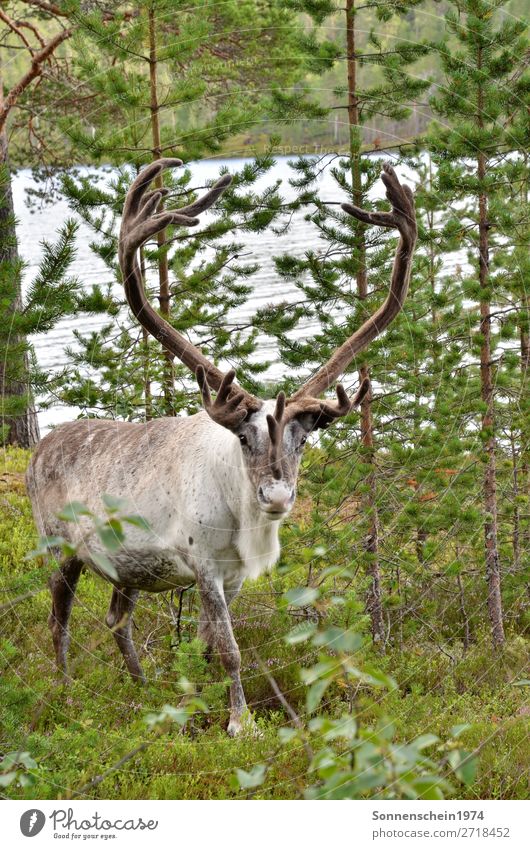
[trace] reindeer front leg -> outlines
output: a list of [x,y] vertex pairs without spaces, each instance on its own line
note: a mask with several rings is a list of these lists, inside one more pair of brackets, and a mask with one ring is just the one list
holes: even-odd
[[230,694],[230,719],[227,731],[230,736],[235,736],[241,732],[243,728],[242,721],[247,709],[245,697],[241,682],[240,673],[241,661],[240,652],[233,633],[229,612],[223,589],[222,579],[211,575],[197,572],[197,585],[199,590],[202,608],[202,615],[208,622],[207,629],[208,635],[218,653],[223,667],[231,679]]

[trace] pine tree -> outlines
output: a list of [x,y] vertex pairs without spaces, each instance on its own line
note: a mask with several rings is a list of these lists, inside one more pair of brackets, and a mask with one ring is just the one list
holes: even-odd
[[[45,38],[34,25],[27,25],[31,11],[30,4],[7,3],[0,10],[1,34],[0,55],[0,274],[2,281],[1,319],[4,355],[0,360],[0,391],[2,399],[1,425],[3,442],[32,448],[39,439],[39,429],[30,386],[30,350],[24,337],[18,335],[22,330],[21,262],[18,253],[10,173],[8,123],[22,98],[35,87],[35,82],[40,79],[45,66],[50,65],[59,46],[71,36],[71,30],[66,26],[59,26],[51,36]],[[2,59],[16,49],[21,49],[24,58],[12,84],[4,90]]]
[[494,646],[500,646],[504,641],[499,533],[498,461],[499,457],[498,395],[503,383],[503,359],[498,350],[499,334],[499,306],[502,300],[503,275],[495,266],[494,257],[503,236],[499,226],[503,203],[502,179],[499,167],[510,151],[521,150],[521,143],[528,143],[527,132],[514,133],[509,127],[512,114],[520,114],[528,89],[528,75],[524,71],[524,58],[528,50],[524,23],[502,15],[504,1],[458,0],[446,16],[448,36],[440,46],[440,56],[445,77],[444,85],[432,100],[433,109],[444,120],[437,122],[430,135],[430,147],[437,166],[437,187],[459,211],[461,244],[467,248],[472,271],[462,279],[464,298],[478,302],[480,318],[472,338],[471,354],[479,353],[479,363],[481,460],[483,469],[483,522],[489,616]]
[[[300,192],[300,205],[316,205],[316,214],[311,217],[326,245],[322,251],[310,251],[302,261],[285,256],[278,261],[279,271],[298,285],[309,301],[309,314],[319,320],[321,332],[302,345],[288,339],[283,328],[281,338],[284,358],[290,365],[299,366],[315,362],[315,351],[322,352],[323,357],[374,308],[374,300],[369,291],[368,276],[373,280],[373,289],[379,290],[389,272],[390,253],[381,234],[366,236],[364,228],[318,198],[311,185],[320,169],[331,166],[329,162],[299,160],[296,164],[297,178],[293,181]],[[349,139],[346,157],[333,164],[332,171],[338,193],[358,206],[368,207],[371,203],[370,194],[379,177],[379,164],[369,157],[370,151],[363,147],[363,127],[371,120],[385,116],[397,120],[405,118],[409,111],[406,105],[428,86],[426,82],[413,78],[408,69],[411,62],[426,54],[428,48],[421,44],[411,45],[403,43],[384,44],[373,26],[366,41],[362,34],[365,24],[362,15],[367,9],[377,22],[387,21],[396,13],[407,12],[415,3],[375,2],[357,11],[353,0],[347,0],[344,21],[345,45],[343,71],[345,82],[336,92],[337,104],[334,108],[345,111]],[[378,490],[372,399],[370,395],[363,401],[361,412],[362,480],[361,488],[366,550],[363,558],[369,578],[367,606],[371,619],[373,640],[382,648],[384,644],[384,632],[379,542]],[[356,364],[360,379],[370,376],[370,363],[381,349],[380,343]],[[339,8],[332,2],[318,4],[321,21],[337,12]],[[309,8],[312,4],[297,4]]]
[[[43,242],[43,255],[36,275],[26,288],[26,293],[23,299],[21,282],[25,266],[13,249],[12,236],[15,225],[15,219],[1,217],[6,226],[0,228],[0,251],[3,258],[0,264],[0,303],[4,305],[4,320],[0,324],[0,361],[2,365],[2,393],[0,441],[25,447],[38,439],[38,428],[33,426],[34,417],[33,396],[54,392],[56,377],[38,368],[30,342],[34,335],[47,332],[63,317],[76,315],[85,305],[79,282],[68,273],[75,256],[75,241],[77,225],[72,219],[64,223],[54,244]],[[5,169],[0,171],[0,198],[9,190],[10,178]]]

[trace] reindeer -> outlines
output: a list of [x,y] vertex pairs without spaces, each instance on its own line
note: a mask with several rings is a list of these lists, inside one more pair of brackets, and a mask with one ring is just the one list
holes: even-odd
[[[157,314],[146,299],[137,256],[139,247],[169,225],[195,226],[200,213],[212,206],[231,181],[224,175],[204,196],[176,211],[158,209],[166,189],[148,191],[150,184],[165,169],[182,165],[180,160],[165,158],[148,165],[133,182],[125,200],[119,240],[119,258],[128,304],[143,327],[196,375],[204,409],[189,417],[156,419],[145,423],[87,419],[59,426],[41,441],[28,468],[27,484],[38,529],[44,535],[63,535],[76,546],[76,555],[67,558],[49,579],[53,605],[49,619],[58,668],[66,674],[70,615],[79,574],[85,564],[114,585],[107,620],[132,679],[145,680],[131,636],[132,615],[140,591],[161,592],[195,583],[200,595],[201,608],[198,633],[210,651],[215,650],[231,682],[228,734],[239,734],[248,715],[240,674],[240,653],[233,632],[229,609],[245,578],[255,578],[276,563],[280,550],[278,528],[293,506],[300,460],[309,433],[326,427],[358,406],[371,387],[365,379],[353,399],[337,384],[335,401],[318,398],[337,380],[354,358],[396,318],[406,297],[417,231],[412,191],[400,183],[391,165],[383,165],[382,177],[392,212],[368,212],[345,203],[341,209],[365,224],[398,229],[400,237],[395,256],[389,293],[383,305],[352,334],[317,372],[288,399],[282,391],[274,400],[259,399],[236,384],[234,370],[223,373],[200,351]],[[124,498],[149,522],[150,531],[134,527],[118,551],[108,555],[116,572],[112,577],[90,558],[104,548],[81,517],[76,525],[57,518],[65,503],[79,499],[97,514],[103,492]]]

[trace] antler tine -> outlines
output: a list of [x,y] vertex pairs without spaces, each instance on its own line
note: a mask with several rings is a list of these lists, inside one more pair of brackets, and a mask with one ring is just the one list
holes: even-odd
[[270,440],[269,457],[273,475],[276,479],[280,479],[282,473],[280,461],[281,449],[283,442],[283,434],[287,419],[285,414],[286,408],[286,397],[285,392],[281,391],[277,396],[274,415],[268,414],[266,418]]
[[245,398],[246,393],[238,388],[232,393],[235,371],[231,370],[224,376],[214,401],[212,401],[206,373],[203,367],[199,366],[196,372],[196,376],[201,392],[204,408],[212,420],[230,430],[235,430],[247,416],[248,408],[241,405]]
[[211,403],[211,396],[205,370],[203,366],[199,365],[196,371],[196,377],[201,393],[203,404],[205,408],[209,407]]
[[417,236],[417,230],[413,194],[409,187],[401,185],[391,164],[385,163],[383,167],[382,180],[386,189],[386,195],[392,205],[392,212],[369,212],[348,204],[341,205],[345,211],[364,223],[379,226],[397,228],[400,236],[396,250],[389,293],[383,305],[354,332],[332,355],[326,364],[295,393],[290,400],[297,401],[307,396],[317,397],[330,387],[346,369],[355,357],[393,321],[402,308],[407,294],[413,255]]
[[321,414],[327,417],[331,420],[337,418],[347,415],[350,411],[360,404],[370,389],[370,382],[367,378],[363,380],[359,389],[353,398],[349,397],[341,383],[336,386],[337,402],[317,401],[320,404]]
[[228,174],[221,177],[206,194],[190,204],[180,209],[179,213],[191,216],[197,215],[210,208],[232,182],[232,177]]
[[[146,213],[147,205],[152,203],[150,210],[154,211],[157,207],[158,204],[161,199],[169,194],[169,188],[159,188],[145,193],[141,199],[139,206],[139,211]],[[154,199],[156,196],[156,203],[154,203]]]
[[276,400],[276,404],[274,413],[274,417],[278,423],[280,422],[283,416],[285,409],[286,401],[286,397],[285,392],[281,391],[278,395]]
[[140,207],[141,201],[153,179],[166,168],[171,168],[183,166],[182,160],[175,158],[162,158],[151,163],[142,169],[130,186],[124,204],[123,217],[128,218],[131,214],[134,215]]
[[162,158],[146,166],[131,184],[125,200],[119,239],[119,258],[127,300],[135,316],[151,335],[155,338],[172,354],[177,357],[196,374],[201,367],[205,375],[198,381],[204,396],[206,382],[217,391],[224,385],[226,400],[228,395],[238,397],[239,403],[243,400],[247,411],[260,409],[261,402],[249,393],[233,385],[233,378],[224,384],[225,376],[203,353],[156,313],[147,299],[136,252],[145,241],[170,225],[193,226],[200,222],[193,216],[211,207],[231,181],[230,175],[225,175],[202,197],[182,209],[157,211],[160,201],[167,193],[167,189],[148,190],[151,183],[164,169],[182,166],[182,160],[173,158]]

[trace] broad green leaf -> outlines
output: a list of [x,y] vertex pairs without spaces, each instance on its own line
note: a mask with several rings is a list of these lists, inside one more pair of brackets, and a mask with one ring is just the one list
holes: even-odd
[[236,775],[239,785],[243,789],[252,789],[261,785],[265,778],[267,769],[264,764],[256,764],[249,773],[241,769],[236,769]]
[[100,570],[113,580],[118,580],[118,574],[115,567],[106,555],[101,552],[90,552],[90,558]]
[[285,593],[284,597],[289,604],[293,606],[302,607],[310,605],[318,598],[319,594],[318,589],[310,587],[300,587],[292,589]]
[[34,760],[30,753],[25,751],[18,755],[18,762],[22,764],[29,769],[36,769],[38,766],[37,762]]
[[312,641],[315,646],[326,646],[335,651],[347,653],[353,653],[359,650],[363,642],[363,637],[358,633],[336,627],[329,627],[323,631],[319,631],[315,636]]
[[328,677],[334,674],[339,667],[337,660],[329,658],[320,662],[311,667],[300,669],[300,677],[305,684],[310,685],[321,678]]
[[308,640],[315,632],[317,628],[316,623],[309,622],[305,622],[294,627],[284,638],[286,643],[290,645],[298,644]]
[[294,728],[287,727],[283,727],[278,730],[278,736],[282,744],[287,744],[298,736],[298,730]]
[[107,522],[96,526],[96,531],[106,549],[112,552],[119,549],[125,539],[125,535],[120,522],[115,519],[112,519]]
[[23,560],[30,560],[36,557],[47,555],[52,547],[62,547],[65,542],[64,538],[60,536],[41,536],[38,541],[37,547],[26,554]]
[[472,727],[470,723],[462,723],[451,727],[450,733],[453,738],[457,738],[463,733]]
[[428,733],[418,737],[413,740],[412,744],[416,750],[420,751],[433,745],[439,741],[439,737],[433,734],[428,734]]
[[444,798],[444,791],[448,786],[446,782],[438,776],[434,775],[428,775],[424,776],[420,776],[409,781],[410,785],[417,794],[418,798],[428,800],[439,800]]
[[92,516],[93,514],[86,505],[81,502],[76,501],[72,501],[63,508],[58,515],[58,518],[70,522],[77,522],[81,516]]
[[455,752],[450,752],[451,755],[458,754],[458,762],[450,762],[454,772],[458,779],[468,786],[475,780],[478,763],[477,758],[468,752],[462,751]]
[[140,515],[132,515],[128,515],[120,517],[122,521],[139,528],[147,531],[151,530],[151,525],[145,518]]
[[306,702],[306,709],[309,714],[313,713],[320,703],[326,690],[330,684],[332,679],[328,678],[322,678],[313,683],[307,691]]
[[102,500],[108,513],[115,513],[126,509],[128,503],[126,499],[119,497],[107,494],[102,494]]

